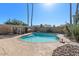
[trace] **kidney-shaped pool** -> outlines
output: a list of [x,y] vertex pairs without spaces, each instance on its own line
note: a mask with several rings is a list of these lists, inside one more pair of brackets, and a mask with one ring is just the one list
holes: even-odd
[[56,34],[48,33],[41,33],[36,32],[32,33],[32,34],[20,37],[19,39],[27,42],[57,42],[59,39]]

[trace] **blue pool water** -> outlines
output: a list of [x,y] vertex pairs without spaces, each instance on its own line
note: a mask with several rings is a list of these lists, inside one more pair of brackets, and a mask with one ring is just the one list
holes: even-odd
[[20,41],[21,40],[28,42],[57,42],[59,38],[55,35],[57,34],[45,33],[32,33],[32,34],[25,36],[20,37]]

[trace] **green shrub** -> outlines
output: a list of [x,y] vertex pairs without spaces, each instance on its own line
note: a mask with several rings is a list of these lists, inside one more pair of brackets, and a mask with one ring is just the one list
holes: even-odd
[[5,22],[5,24],[12,25],[20,25],[27,26],[27,24],[22,21],[15,19],[9,19],[9,20]]
[[79,24],[75,25],[70,25],[66,26],[66,28],[68,31],[68,33],[66,33],[76,39],[77,42],[79,42]]

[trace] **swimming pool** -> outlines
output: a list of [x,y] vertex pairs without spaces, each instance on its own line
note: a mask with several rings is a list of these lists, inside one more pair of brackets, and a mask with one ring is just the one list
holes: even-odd
[[45,33],[32,33],[32,34],[25,36],[20,37],[20,41],[21,40],[28,42],[56,42],[60,39],[55,35],[57,34]]

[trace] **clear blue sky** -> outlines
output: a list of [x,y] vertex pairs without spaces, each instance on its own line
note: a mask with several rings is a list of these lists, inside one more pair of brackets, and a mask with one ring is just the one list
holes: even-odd
[[[52,4],[48,5],[44,4],[34,4],[34,12],[33,25],[46,24],[52,25],[56,25],[65,24],[65,22],[69,22],[69,4],[65,3],[67,4],[63,3],[59,3],[61,4]],[[21,3],[15,3],[17,4],[13,3],[7,4],[6,3],[2,3],[1,5],[0,3],[0,23],[2,24],[10,18],[12,19],[16,19],[21,20],[27,23],[27,4]],[[73,14],[75,14],[76,4],[73,4]],[[29,4],[30,8],[29,8],[31,12],[31,4]]]

